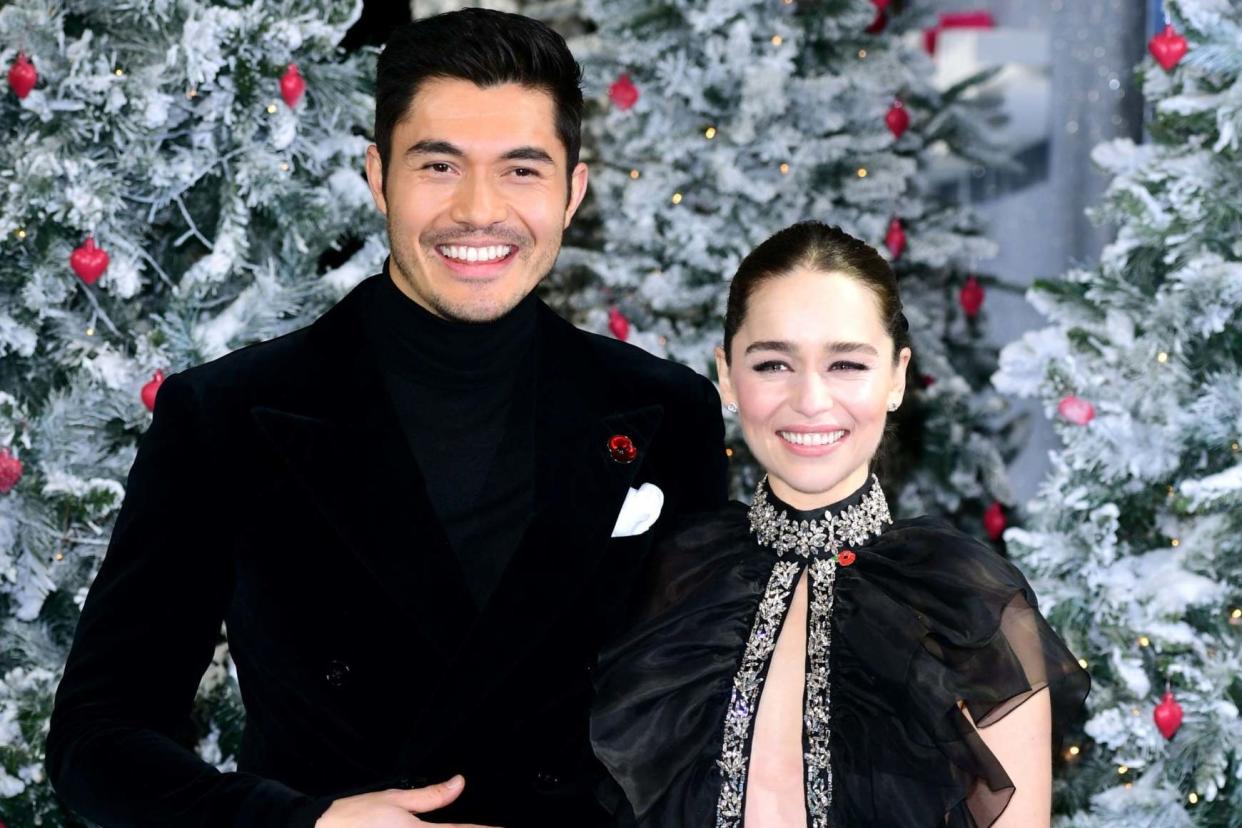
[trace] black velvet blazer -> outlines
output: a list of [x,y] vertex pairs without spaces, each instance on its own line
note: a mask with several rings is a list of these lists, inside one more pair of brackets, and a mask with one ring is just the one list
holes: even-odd
[[[606,825],[594,796],[603,772],[592,756],[588,738],[591,673],[599,643],[619,625],[635,574],[653,539],[679,514],[722,504],[726,495],[722,420],[715,388],[693,372],[619,342],[577,330],[541,304],[538,322],[535,517],[488,604],[476,610],[420,475],[362,330],[365,294],[383,274],[367,279],[311,326],[167,377],[128,478],[127,492],[102,566],[87,597],[52,714],[46,754],[50,779],[68,806],[101,826],[308,827],[340,796],[390,787],[422,786],[462,772],[468,781],[461,799],[433,818],[505,826]],[[194,753],[189,716],[197,688],[224,622],[248,717],[236,772],[220,773]],[[609,538],[627,491],[645,482],[658,484],[667,499],[652,531],[630,538]],[[628,435],[638,450],[632,463],[617,462],[609,451],[610,436]]]

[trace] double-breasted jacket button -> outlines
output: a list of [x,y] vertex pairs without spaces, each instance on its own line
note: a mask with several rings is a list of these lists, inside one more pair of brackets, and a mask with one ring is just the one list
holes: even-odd
[[560,778],[553,774],[543,771],[537,771],[534,776],[534,787],[537,792],[548,792],[556,788],[561,782]]
[[327,664],[324,675],[325,681],[330,685],[334,687],[342,687],[346,682],[351,669],[349,664],[343,661],[334,659]]

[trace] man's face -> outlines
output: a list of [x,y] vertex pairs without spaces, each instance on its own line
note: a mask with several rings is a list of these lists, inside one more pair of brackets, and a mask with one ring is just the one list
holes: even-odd
[[513,84],[482,88],[460,78],[424,80],[407,111],[394,130],[385,187],[378,150],[373,144],[367,151],[367,177],[377,208],[386,216],[391,252],[390,268],[398,287],[420,305],[441,317],[465,321],[488,321],[504,315],[523,299],[553,267],[564,232],[587,190],[587,165],[579,163],[573,171],[567,195],[567,153],[555,130],[555,105],[549,93]]

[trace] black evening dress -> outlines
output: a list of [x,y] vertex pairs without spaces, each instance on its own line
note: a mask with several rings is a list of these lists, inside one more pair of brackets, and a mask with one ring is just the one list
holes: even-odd
[[1089,677],[1039,611],[1035,595],[1021,571],[986,545],[931,517],[892,522],[882,489],[874,476],[853,495],[822,509],[800,513],[775,498],[765,479],[750,506],[735,502],[688,520],[653,553],[653,563],[635,624],[601,655],[596,672],[597,699],[590,724],[593,748],[613,778],[605,797],[621,825],[682,828],[742,826],[751,742],[765,675],[800,575],[808,571],[807,652],[803,715],[804,790],[808,825],[817,828],[974,828],[993,824],[1014,794],[1014,784],[957,705],[961,700],[979,728],[995,723],[1044,687],[1049,689],[1055,733],[1076,715],[1090,687]]

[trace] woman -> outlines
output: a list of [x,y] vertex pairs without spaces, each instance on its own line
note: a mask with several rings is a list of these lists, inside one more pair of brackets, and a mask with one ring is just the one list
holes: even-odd
[[1050,823],[1052,726],[1072,716],[1086,696],[1090,679],[1037,610],[1036,597],[1021,572],[985,545],[934,518],[893,521],[872,465],[890,413],[902,402],[911,350],[892,269],[873,249],[836,228],[808,221],[775,234],[745,258],[731,286],[718,364],[722,396],[765,475],[749,508],[738,502],[686,521],[654,554],[651,576],[635,626],[600,656],[592,731],[594,750],[619,785],[618,821],[662,828],[811,826],[906,828],[925,826],[1040,828]]

